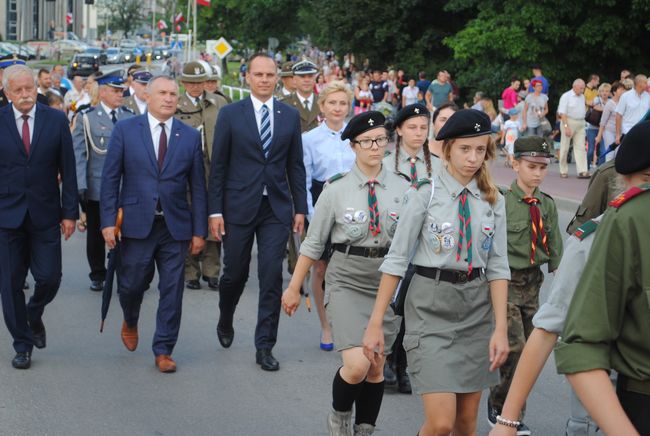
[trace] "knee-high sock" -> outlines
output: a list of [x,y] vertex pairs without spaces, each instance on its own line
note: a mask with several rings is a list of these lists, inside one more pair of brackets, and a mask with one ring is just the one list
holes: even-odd
[[366,381],[364,384],[362,389],[355,402],[355,424],[359,425],[364,423],[368,424],[375,425],[382,404],[384,389],[384,381],[377,383],[373,383]]
[[358,384],[349,384],[340,376],[340,367],[334,378],[332,388],[333,401],[332,406],[335,411],[344,412],[352,411],[352,406],[359,395],[364,385],[364,381]]

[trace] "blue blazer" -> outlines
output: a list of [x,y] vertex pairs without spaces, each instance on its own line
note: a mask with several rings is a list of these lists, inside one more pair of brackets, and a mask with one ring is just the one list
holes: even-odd
[[266,187],[271,207],[275,216],[283,223],[291,225],[294,213],[307,214],[305,167],[304,166],[299,113],[296,109],[274,99],[274,108],[273,135],[268,160],[264,156],[252,102],[249,97],[238,102],[223,107],[219,113],[214,136],[209,184],[209,215],[221,213],[226,221],[242,225],[250,224],[257,215],[262,199],[264,187]]
[[[168,148],[162,170],[159,171],[151,135],[147,113],[120,121],[115,125],[110,139],[103,169],[100,193],[100,211],[102,228],[114,226],[118,208],[122,206],[124,214],[122,229],[122,235],[129,238],[144,239],[151,233],[156,207],[159,200],[165,216],[165,222],[172,237],[177,241],[190,240],[192,236],[207,236],[207,204],[203,158],[200,135],[196,129],[174,119],[168,141]],[[188,191],[191,202],[188,201]]]
[[[10,104],[0,109],[0,227],[4,228],[15,229],[22,225],[27,212],[34,227],[44,229],[54,226],[64,219],[77,219],[79,215],[78,208],[78,196],[74,153],[68,119],[63,112],[52,109],[37,102],[30,151],[28,157],[17,128],[12,105]],[[57,179],[60,174],[62,182],[60,187]]]

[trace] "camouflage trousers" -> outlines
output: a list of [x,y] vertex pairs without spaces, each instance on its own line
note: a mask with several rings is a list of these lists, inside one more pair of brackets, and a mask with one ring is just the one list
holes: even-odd
[[[524,269],[511,269],[511,279],[508,289],[508,333],[510,352],[506,361],[500,368],[500,384],[490,389],[489,406],[501,413],[517,365],[527,339],[534,328],[532,320],[539,307],[539,292],[545,276],[538,265]],[[523,406],[520,419],[523,419],[525,412],[525,405]]]
[[185,280],[199,280],[203,277],[207,278],[218,278],[221,267],[221,242],[215,241],[207,240],[203,251],[198,255],[191,255],[189,252],[185,260]]

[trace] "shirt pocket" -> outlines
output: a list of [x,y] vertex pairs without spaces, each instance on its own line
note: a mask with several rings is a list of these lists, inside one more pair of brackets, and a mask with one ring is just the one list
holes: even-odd
[[480,224],[481,226],[480,231],[481,229],[479,240],[479,247],[481,252],[487,253],[491,250],[493,243],[495,231],[495,220],[493,215],[489,217],[483,217],[483,218]]
[[508,253],[515,253],[519,251],[518,248],[524,246],[528,246],[530,242],[530,223],[528,219],[524,220],[514,221],[508,221],[507,230],[507,237]]
[[382,221],[383,229],[385,229],[387,235],[392,239],[396,231],[399,219],[399,212],[395,211],[389,211],[383,215],[385,216]]

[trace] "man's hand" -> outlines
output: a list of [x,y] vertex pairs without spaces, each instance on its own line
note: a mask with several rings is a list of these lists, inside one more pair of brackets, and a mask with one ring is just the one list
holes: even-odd
[[210,232],[218,241],[222,241],[223,236],[225,236],[225,223],[222,215],[217,217],[209,217],[209,224]]
[[567,137],[571,137],[572,136],[572,132],[571,128],[567,126],[565,128],[564,132]]
[[293,232],[302,235],[304,229],[305,215],[303,214],[295,214],[293,222]]
[[190,244],[190,251],[191,255],[197,255],[202,251],[205,246],[205,240],[203,237],[197,236],[193,236],[191,241]]
[[64,239],[67,241],[74,232],[75,230],[75,226],[76,222],[75,220],[67,219],[63,219],[61,222],[61,233],[64,235]]
[[115,248],[116,244],[115,231],[115,226],[110,226],[112,227],[107,227],[102,229],[102,235],[108,248],[111,249]]

